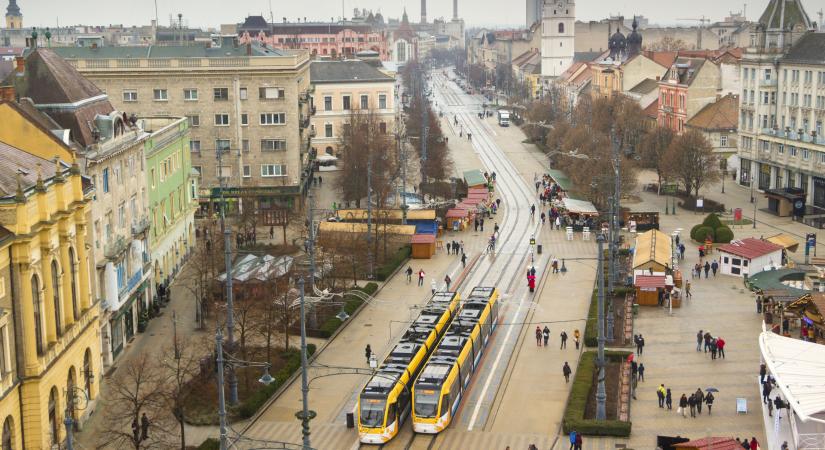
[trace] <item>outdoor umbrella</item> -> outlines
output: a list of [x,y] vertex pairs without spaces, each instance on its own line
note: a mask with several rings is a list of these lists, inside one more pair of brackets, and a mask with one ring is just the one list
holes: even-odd
[[710,392],[719,392],[718,388],[710,387],[705,389],[707,390],[705,391]]

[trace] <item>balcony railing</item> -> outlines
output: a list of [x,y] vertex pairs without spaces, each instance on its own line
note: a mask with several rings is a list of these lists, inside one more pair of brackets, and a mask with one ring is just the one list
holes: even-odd
[[138,235],[142,233],[148,229],[150,224],[148,218],[144,217],[133,221],[132,227],[132,235]]
[[128,248],[129,242],[125,237],[121,236],[117,236],[116,238],[104,247],[104,254],[106,258],[111,259],[115,259],[119,256]]
[[776,87],[777,85],[777,81],[776,79],[773,79],[769,80],[760,80],[758,85],[762,88]]
[[142,268],[138,268],[138,270],[130,277],[125,286],[122,287],[119,291],[119,295],[123,296],[122,295],[126,293],[130,292],[138,285],[141,280],[143,276],[143,272]]

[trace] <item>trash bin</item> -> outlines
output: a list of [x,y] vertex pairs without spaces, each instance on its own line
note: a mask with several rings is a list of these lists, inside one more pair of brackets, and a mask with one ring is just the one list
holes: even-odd
[[351,429],[355,427],[354,418],[354,414],[353,412],[349,412],[347,413],[346,414],[346,424],[347,428]]
[[632,310],[633,316],[637,316],[639,311],[639,305],[638,303],[634,303],[632,306]]
[[536,248],[537,254],[542,254],[542,245],[540,244],[538,244]]

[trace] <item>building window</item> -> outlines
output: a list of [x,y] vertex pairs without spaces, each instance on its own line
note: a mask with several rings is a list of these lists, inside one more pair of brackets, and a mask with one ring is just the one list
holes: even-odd
[[250,144],[248,139],[243,139],[242,142],[242,151],[245,152],[249,152],[250,150]]
[[727,147],[728,145],[728,136],[726,135],[721,135],[720,138],[720,147]]
[[369,99],[368,95],[361,95],[360,98],[360,108],[363,110],[369,109]]
[[260,113],[260,125],[276,125],[285,124],[285,113]]
[[240,100],[247,100],[248,98],[248,91],[246,87],[243,87],[239,88],[239,96]]
[[124,90],[123,93],[123,101],[126,102],[134,102],[138,101],[138,94],[136,90]]
[[168,99],[168,94],[167,89],[154,89],[153,92],[153,97],[155,101],[167,101]]
[[379,94],[379,109],[387,109],[387,98],[386,94]]
[[184,92],[184,100],[187,101],[197,101],[198,99],[198,90],[196,89],[184,89],[183,94]]
[[789,155],[792,157],[796,157],[797,155],[797,148],[794,146],[789,146]]
[[334,137],[333,136],[333,125],[331,124],[325,124],[325,137],[330,138]]
[[777,150],[778,154],[784,154],[784,145],[782,144],[778,144],[777,146]]
[[53,301],[53,305],[56,331],[58,336],[62,336],[63,332],[61,305],[60,298],[59,269],[56,261],[51,261],[51,270]]
[[41,355],[44,353],[43,330],[43,319],[41,309],[40,284],[36,275],[31,278],[31,289],[33,305],[34,323],[37,355]]
[[232,173],[231,166],[219,166],[217,167],[216,168],[216,176],[219,178],[230,178]]
[[214,88],[213,92],[214,100],[217,101],[228,101],[228,88]]
[[282,151],[286,151],[286,140],[278,139],[262,139],[261,142],[261,152]]
[[324,99],[324,110],[327,111],[331,111],[332,109],[332,97],[330,96],[325,96]]
[[187,115],[188,122],[190,127],[198,127],[199,125],[199,115],[189,115],[188,117]]
[[565,32],[564,23],[559,23],[558,26],[558,32],[561,34]]
[[248,120],[248,115],[247,113],[243,113],[242,115],[241,113],[241,125],[243,126],[247,126],[249,125]]
[[351,108],[351,99],[349,95],[345,95],[344,97],[343,95],[343,109],[346,110],[350,110]]
[[244,165],[243,168],[243,177],[246,178],[251,178],[251,166],[249,165]]
[[259,99],[264,100],[268,100],[283,99],[285,95],[285,91],[283,88],[271,87],[259,87]]
[[802,151],[802,159],[804,160],[808,160],[810,156],[810,151],[807,149],[803,148]]
[[190,152],[196,153],[200,153],[201,149],[201,142],[198,140],[190,140]]
[[387,126],[386,122],[380,122],[379,127],[380,133],[382,134],[386,134],[387,132]]
[[279,177],[286,176],[286,165],[266,164],[261,165],[261,177]]
[[4,377],[11,369],[10,365],[10,361],[8,358],[9,353],[8,342],[8,333],[7,326],[3,325],[0,329],[0,378]]
[[216,148],[216,152],[225,152],[230,150],[230,140],[228,139],[216,139],[215,144]]
[[202,167],[200,166],[194,166],[193,164],[192,169],[196,172],[198,177],[202,176]]
[[228,126],[230,123],[229,114],[215,114],[215,125],[218,126]]
[[78,301],[77,272],[77,263],[75,257],[74,249],[70,246],[69,251],[70,277],[72,302],[73,314],[74,321],[78,321],[80,313]]
[[109,168],[104,168],[103,171],[102,175],[103,185],[103,192],[108,194],[109,190]]

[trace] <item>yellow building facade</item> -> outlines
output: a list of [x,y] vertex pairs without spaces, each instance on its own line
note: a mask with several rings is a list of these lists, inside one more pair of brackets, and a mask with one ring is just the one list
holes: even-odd
[[[63,441],[66,435],[63,420],[68,412],[78,421],[91,410],[98,393],[100,342],[98,338],[99,305],[93,299],[90,282],[90,247],[89,212],[93,189],[90,180],[83,178],[70,150],[57,140],[48,145],[47,131],[30,123],[19,128],[31,133],[32,141],[14,145],[5,138],[8,133],[0,132],[0,221],[6,237],[0,262],[0,273],[7,274],[5,297],[0,300],[9,305],[12,312],[6,323],[0,316],[0,336],[4,336],[3,323],[11,327],[7,332],[14,337],[15,370],[8,375],[16,385],[16,393],[8,392],[0,401],[0,419],[4,424],[0,438],[5,443],[9,432],[13,449],[46,449]],[[5,124],[17,123],[28,116],[14,103],[0,104],[0,129],[8,130]],[[37,149],[33,151],[19,148],[30,146]],[[13,427],[4,426],[10,420]],[[1,386],[6,389],[5,377]],[[76,407],[67,409],[67,403]]]

